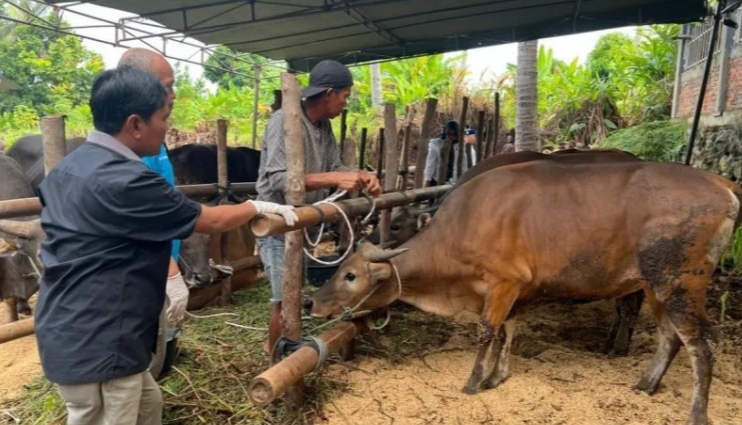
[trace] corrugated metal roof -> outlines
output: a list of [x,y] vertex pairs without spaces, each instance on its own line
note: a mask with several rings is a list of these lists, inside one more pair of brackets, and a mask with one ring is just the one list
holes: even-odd
[[[453,1],[421,0],[266,0],[93,0],[88,2],[138,14],[207,44],[223,44],[237,51],[255,53],[269,58],[288,61],[290,68],[302,71],[309,70],[319,60],[333,58],[345,63],[356,63],[437,53],[634,25],[661,23],[685,23],[700,20],[707,12],[706,0],[457,0]],[[47,0],[48,3],[64,3],[60,0]]]

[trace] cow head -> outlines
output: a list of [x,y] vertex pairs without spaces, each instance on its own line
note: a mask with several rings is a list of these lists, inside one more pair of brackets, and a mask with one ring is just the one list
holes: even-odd
[[216,278],[215,273],[210,264],[210,253],[211,239],[209,235],[195,232],[189,237],[182,242],[178,264],[183,276],[184,280],[189,287],[202,287],[210,285]]
[[391,259],[409,250],[409,248],[401,248],[385,250],[366,242],[361,244],[358,250],[341,264],[334,276],[313,295],[312,303],[311,316],[321,318],[331,318],[340,314],[348,309],[352,309],[356,317],[367,313],[390,304],[398,298],[401,288],[394,267],[390,264]]
[[35,273],[40,274],[43,267],[40,258],[40,251],[41,243],[45,237],[45,233],[42,228],[39,219],[28,221],[0,220],[0,237],[3,233],[14,238],[8,241],[13,242],[18,248],[21,253],[30,259],[31,263],[36,269]]

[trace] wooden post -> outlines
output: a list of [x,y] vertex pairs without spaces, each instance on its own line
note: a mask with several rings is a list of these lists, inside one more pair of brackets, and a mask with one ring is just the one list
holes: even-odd
[[[330,204],[326,203],[313,206],[300,207],[295,209],[298,220],[293,227],[288,227],[280,215],[274,214],[260,214],[250,221],[250,230],[255,237],[262,238],[282,234],[290,231],[297,230],[339,219],[341,215],[337,208]],[[375,210],[379,211],[416,203],[441,197],[450,191],[452,185],[443,185],[439,186],[401,192],[392,192],[383,194],[375,199]],[[367,214],[374,204],[370,199],[363,197],[338,201],[334,204],[343,210],[348,217],[354,217]]]
[[30,335],[34,334],[35,330],[34,325],[34,318],[29,318],[5,324],[0,326],[0,344],[18,339]]
[[385,139],[384,132],[385,134],[384,128],[380,128],[379,135],[379,145],[377,151],[378,151],[377,172],[377,178],[381,184],[383,170],[383,166],[384,160],[383,162],[384,149]]
[[494,136],[492,148],[491,155],[495,155],[497,151],[498,145],[499,134],[500,122],[500,99],[499,92],[496,92],[495,95],[494,124],[493,135]]
[[469,151],[469,149],[464,150],[464,132],[466,120],[468,109],[469,98],[464,95],[462,106],[460,118],[459,123],[459,130],[457,146],[458,150],[458,156],[456,160],[456,168],[455,178],[458,179],[463,173],[463,168],[465,153],[465,151]]
[[426,163],[428,152],[428,141],[435,116],[437,105],[437,99],[431,98],[426,100],[426,108],[417,145],[417,155],[415,175],[415,188],[419,188],[423,187],[424,171],[426,167]]
[[477,163],[484,159],[484,149],[485,147],[484,142],[483,133],[485,122],[485,113],[483,109],[478,112],[478,122],[476,132],[476,142],[477,146],[476,151],[476,161]]
[[46,176],[66,154],[65,119],[65,115],[42,116],[40,125],[42,133],[44,166]]
[[348,111],[349,110],[345,109],[342,112],[341,118],[340,139],[340,149],[341,155],[344,151],[345,143],[345,140],[347,136],[347,119]]
[[[343,165],[351,169],[355,169],[355,142],[351,137],[345,143],[341,158]],[[342,219],[337,222],[340,229],[339,233],[339,246],[340,252],[344,252],[350,244],[351,235],[355,230],[355,228],[348,229],[344,219]],[[358,193],[355,191],[349,193],[351,199],[357,197]],[[354,220],[349,220],[353,226]]]
[[[301,97],[298,81],[294,75],[287,73],[281,73],[284,121],[284,135],[287,163],[287,173],[286,200],[289,205],[302,205],[305,201],[305,151],[302,124]],[[295,230],[285,234],[284,280],[283,285],[282,310],[282,330],[283,336],[295,342],[301,342],[302,336],[301,309],[301,292],[304,281],[303,230]],[[304,402],[303,382],[299,378],[294,385],[287,391],[287,406],[289,410],[298,411]]]
[[[384,187],[385,191],[395,191],[398,172],[399,159],[397,149],[396,112],[396,106],[392,103],[386,103],[384,115],[385,119],[385,135],[386,165],[384,183]],[[380,224],[380,243],[383,244],[389,241],[390,236],[391,216],[391,211],[386,210],[381,213]]]
[[[266,406],[285,392],[290,385],[301,381],[302,377],[313,370],[319,362],[319,354],[313,347],[302,347],[252,380],[249,385],[248,395],[251,402],[260,407]],[[352,322],[342,322],[318,336],[327,346],[328,354],[332,354],[353,341],[356,336],[366,329],[365,321],[356,321]]]
[[401,163],[399,170],[400,177],[398,186],[396,187],[400,190],[406,190],[409,171],[409,158],[411,147],[411,139],[410,141],[412,127],[411,124],[406,124],[405,131],[403,141],[402,150],[403,148]]
[[487,158],[492,155],[493,150],[493,146],[494,134],[493,136],[494,128],[494,119],[490,118],[488,121],[487,130],[487,134],[485,146],[484,157],[482,158]]
[[358,162],[360,170],[365,170],[365,156],[368,130],[364,127],[361,131],[361,136],[359,156],[359,160]]
[[[227,188],[228,180],[227,141],[227,120],[223,119],[217,119],[217,156],[218,178],[218,185],[223,188]],[[226,265],[229,263],[229,232],[220,233],[219,242],[220,240],[220,263]],[[231,286],[231,276],[227,276],[222,283],[219,304],[223,306],[230,304],[232,291]],[[228,203],[228,199],[225,197],[219,202],[222,204]]]

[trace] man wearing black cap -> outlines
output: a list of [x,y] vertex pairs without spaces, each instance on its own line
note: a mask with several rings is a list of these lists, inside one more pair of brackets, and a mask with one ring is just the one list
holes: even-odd
[[[310,73],[309,86],[303,90],[302,119],[305,148],[305,171],[306,203],[312,204],[328,197],[330,188],[352,191],[364,189],[372,196],[377,196],[382,192],[379,183],[374,174],[347,169],[340,161],[340,153],[329,121],[341,114],[351,93],[353,78],[348,68],[336,61],[326,60],[317,64]],[[261,159],[257,184],[258,200],[286,204],[285,195],[287,179],[287,162],[284,137],[282,110],[277,110],[268,123],[263,140]],[[263,351],[270,352],[280,335],[280,315],[283,278],[284,239],[282,235],[258,240],[260,256],[271,284],[273,308],[269,325],[269,337]]]

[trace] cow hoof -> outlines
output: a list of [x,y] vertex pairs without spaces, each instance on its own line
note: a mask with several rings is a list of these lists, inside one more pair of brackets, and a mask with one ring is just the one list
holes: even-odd
[[643,379],[642,379],[639,383],[632,388],[634,392],[643,392],[649,395],[654,395],[657,391],[657,387],[652,385],[647,380]]
[[469,395],[474,395],[478,393],[478,388],[473,386],[467,385],[462,390],[463,393]]
[[505,377],[492,377],[494,378],[488,380],[483,384],[483,388],[488,390],[497,388],[500,385],[506,381],[508,377],[504,376]]

